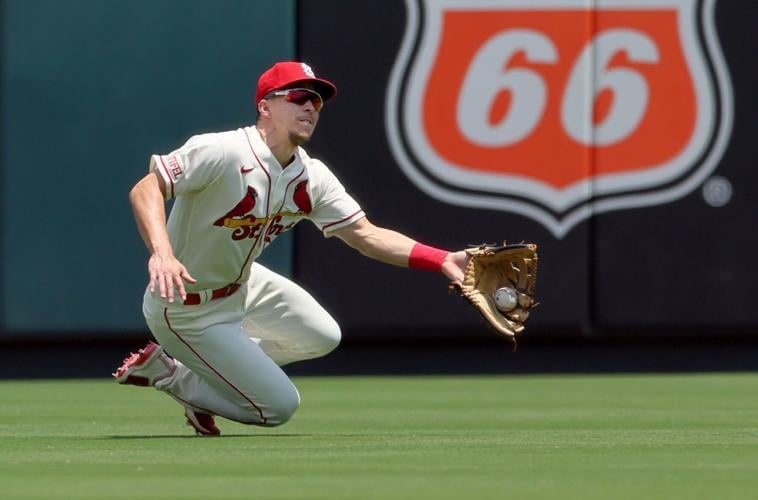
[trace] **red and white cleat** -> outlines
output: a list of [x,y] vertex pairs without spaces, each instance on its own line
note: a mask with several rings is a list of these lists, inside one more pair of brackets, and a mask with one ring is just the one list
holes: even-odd
[[176,364],[173,359],[166,355],[161,346],[153,342],[149,342],[145,347],[127,357],[119,368],[112,374],[119,384],[142,386],[154,386],[159,381],[172,375],[176,368]]
[[201,436],[211,437],[220,436],[221,432],[216,426],[214,420],[214,416],[207,414],[194,411],[193,408],[185,407],[185,415],[187,419],[187,425],[193,427],[198,435]]

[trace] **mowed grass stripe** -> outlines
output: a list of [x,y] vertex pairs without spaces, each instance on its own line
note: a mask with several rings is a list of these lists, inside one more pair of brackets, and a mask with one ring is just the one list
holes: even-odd
[[306,377],[295,379],[304,402],[292,421],[278,428],[260,429],[218,419],[224,436],[218,439],[196,438],[184,424],[180,407],[169,398],[151,389],[118,386],[110,380],[0,382],[0,498],[393,498],[474,499],[485,498],[550,498],[594,500],[604,498],[758,498],[758,374],[704,374],[700,375],[418,377]]

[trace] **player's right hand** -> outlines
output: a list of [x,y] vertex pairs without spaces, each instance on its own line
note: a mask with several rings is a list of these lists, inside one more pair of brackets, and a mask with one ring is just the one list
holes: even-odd
[[186,292],[184,286],[184,282],[193,283],[197,282],[189,273],[182,263],[172,255],[162,255],[154,252],[150,257],[148,263],[148,270],[150,278],[149,285],[150,292],[153,293],[157,284],[161,298],[168,299],[169,304],[174,302],[175,288],[182,300],[186,300]]
[[451,252],[446,256],[441,268],[442,273],[453,283],[460,284],[464,278],[464,273],[467,265],[471,257],[465,250],[455,252]]

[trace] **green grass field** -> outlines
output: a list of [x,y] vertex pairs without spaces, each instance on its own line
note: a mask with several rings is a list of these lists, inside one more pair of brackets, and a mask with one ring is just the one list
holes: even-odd
[[196,438],[184,424],[179,405],[151,389],[119,386],[109,380],[0,382],[0,498],[183,498],[466,499],[699,499],[758,498],[758,374],[727,374],[719,375],[428,377],[371,377],[297,378],[304,403],[291,422],[274,430],[249,427],[219,419],[222,438]]

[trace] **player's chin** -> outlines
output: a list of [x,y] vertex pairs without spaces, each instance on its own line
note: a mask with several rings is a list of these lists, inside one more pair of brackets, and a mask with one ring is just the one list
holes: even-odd
[[312,135],[313,131],[312,130],[298,130],[290,132],[290,140],[293,144],[297,146],[301,146],[307,143],[310,139]]

